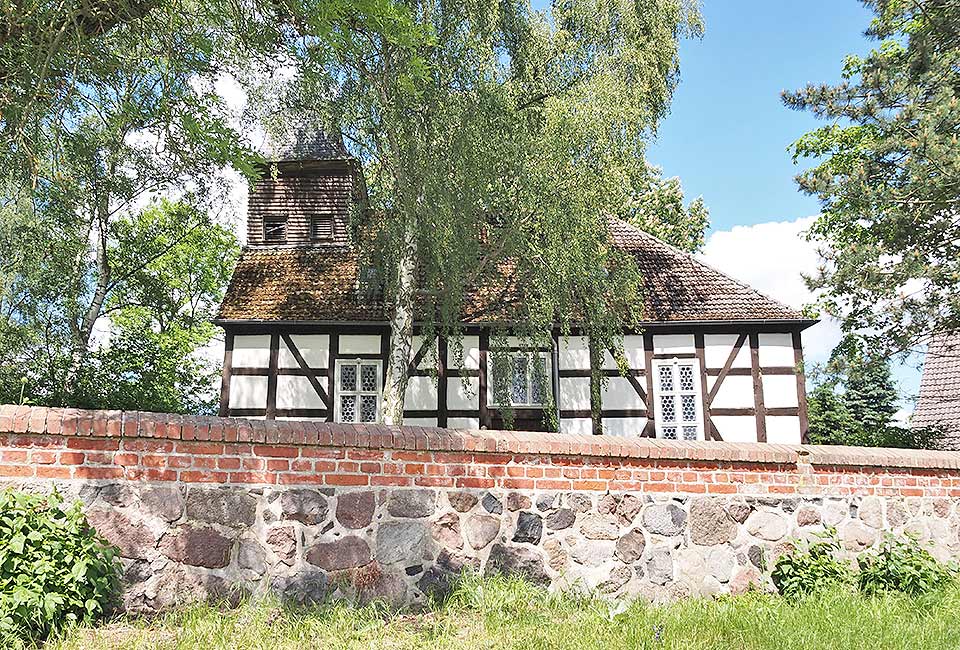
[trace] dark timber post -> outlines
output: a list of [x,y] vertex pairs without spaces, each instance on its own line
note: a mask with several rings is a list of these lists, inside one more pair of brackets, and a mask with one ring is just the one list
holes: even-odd
[[232,354],[234,342],[234,333],[226,330],[225,335],[225,346],[222,373],[222,380],[219,413],[220,417],[229,417],[229,412],[230,391],[232,378]]
[[278,371],[278,362],[280,337],[279,333],[272,333],[270,341],[269,369],[267,391],[267,400],[265,416],[266,420],[276,420],[276,406]]

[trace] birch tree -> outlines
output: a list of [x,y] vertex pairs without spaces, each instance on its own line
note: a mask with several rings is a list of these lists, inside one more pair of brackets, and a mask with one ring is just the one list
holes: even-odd
[[[209,377],[191,355],[214,334],[208,319],[223,290],[236,243],[214,216],[222,193],[217,173],[228,165],[251,177],[257,156],[245,146],[243,134],[215,91],[215,82],[224,74],[262,67],[272,61],[299,6],[296,0],[240,3],[186,0],[93,0],[85,2],[14,2],[0,5],[0,294],[0,397],[7,400],[28,399],[47,404],[196,410],[206,408],[197,388]],[[406,28],[389,0],[328,0],[314,16],[319,38],[335,50],[350,24],[401,33]],[[97,340],[109,322],[109,343]]]
[[[685,0],[653,0],[637,3],[608,0],[575,0],[553,3],[549,13],[534,10],[529,2],[411,0],[397,3],[415,27],[409,40],[390,39],[363,28],[351,30],[348,43],[334,52],[318,35],[310,11],[297,18],[299,36],[288,47],[285,58],[296,71],[291,81],[262,87],[255,103],[273,117],[277,128],[306,121],[342,134],[350,151],[363,163],[371,204],[353,220],[364,257],[380,267],[391,330],[391,345],[384,392],[384,422],[401,423],[415,321],[421,321],[427,335],[442,334],[457,340],[464,318],[491,323],[541,344],[554,328],[582,327],[602,349],[615,344],[623,327],[635,322],[642,300],[635,266],[609,247],[606,219],[635,213],[635,189],[647,183],[652,173],[644,159],[645,147],[666,112],[678,78],[678,38],[701,32],[698,6]],[[486,296],[479,311],[465,296]]]

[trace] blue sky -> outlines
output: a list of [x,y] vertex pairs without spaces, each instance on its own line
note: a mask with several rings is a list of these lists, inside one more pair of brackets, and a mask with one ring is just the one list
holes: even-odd
[[780,101],[781,90],[799,88],[810,82],[837,82],[844,55],[865,52],[871,45],[862,35],[872,15],[856,0],[808,0],[801,2],[778,0],[705,0],[703,10],[707,30],[702,40],[686,40],[681,47],[681,83],[675,95],[670,116],[662,124],[656,144],[649,149],[648,160],[662,167],[667,176],[680,176],[688,199],[702,195],[710,209],[714,229],[808,216],[818,212],[817,199],[800,194],[793,179],[800,167],[793,165],[786,147],[799,136],[820,124],[811,114],[790,110]]
[[[800,193],[793,178],[805,164],[794,165],[787,149],[802,134],[823,124],[808,113],[793,111],[781,104],[781,91],[798,89],[809,83],[837,83],[845,55],[864,53],[875,44],[862,36],[873,15],[857,0],[808,0],[799,3],[780,0],[705,0],[703,10],[707,32],[702,39],[684,41],[681,46],[681,80],[669,114],[648,152],[648,161],[662,167],[666,177],[679,176],[688,200],[702,195],[711,213],[711,227],[702,256],[709,263],[777,299],[798,307],[812,300],[800,274],[814,272],[818,259],[815,249],[802,235],[820,209],[816,199]],[[805,358],[812,363],[823,362],[841,335],[837,324],[827,319],[804,333]],[[903,395],[915,395],[920,386],[916,359],[893,368]],[[904,401],[905,412],[913,411],[911,402]]]

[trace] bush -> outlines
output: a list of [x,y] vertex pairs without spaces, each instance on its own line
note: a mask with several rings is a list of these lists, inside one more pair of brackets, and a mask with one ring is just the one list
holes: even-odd
[[105,543],[87,523],[79,502],[68,508],[56,492],[48,496],[37,496],[7,490],[0,492],[0,644],[5,640],[9,646],[13,639],[38,640],[68,625],[92,622],[106,614],[112,606],[119,587],[120,567],[115,549]]
[[883,540],[876,553],[861,555],[858,560],[860,570],[857,581],[859,587],[865,594],[874,594],[887,591],[897,591],[912,595],[920,595],[943,587],[954,577],[954,570],[938,562],[926,549],[922,548],[915,537],[908,537],[906,541],[896,539],[888,535]]
[[773,581],[780,594],[789,598],[796,598],[811,594],[823,588],[849,583],[852,577],[850,567],[836,557],[840,549],[840,545],[835,529],[831,528],[823,533],[815,535],[815,539],[805,544],[800,544],[791,551],[781,556],[777,561],[771,575]]

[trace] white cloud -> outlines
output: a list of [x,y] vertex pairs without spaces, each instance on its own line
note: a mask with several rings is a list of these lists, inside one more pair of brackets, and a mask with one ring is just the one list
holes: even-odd
[[[803,281],[802,274],[815,274],[820,260],[815,246],[805,238],[804,233],[813,223],[815,215],[790,221],[768,222],[747,226],[736,226],[729,230],[712,232],[699,256],[707,263],[775,299],[798,309],[814,301],[814,297]],[[803,332],[804,358],[808,364],[824,363],[842,335],[839,321],[824,315],[819,323]],[[893,366],[893,378],[899,383],[903,408],[896,415],[897,421],[905,421],[913,411],[912,397],[918,392],[920,374],[915,357]]]
[[[805,285],[802,274],[813,274],[819,265],[819,256],[814,245],[806,240],[804,233],[817,217],[811,216],[791,221],[769,222],[747,226],[735,226],[730,230],[713,232],[709,237],[700,256],[707,263],[778,301],[798,309],[813,301],[813,295]],[[823,363],[841,337],[839,323],[834,319],[824,316],[819,323],[803,332],[805,358],[808,363]]]

